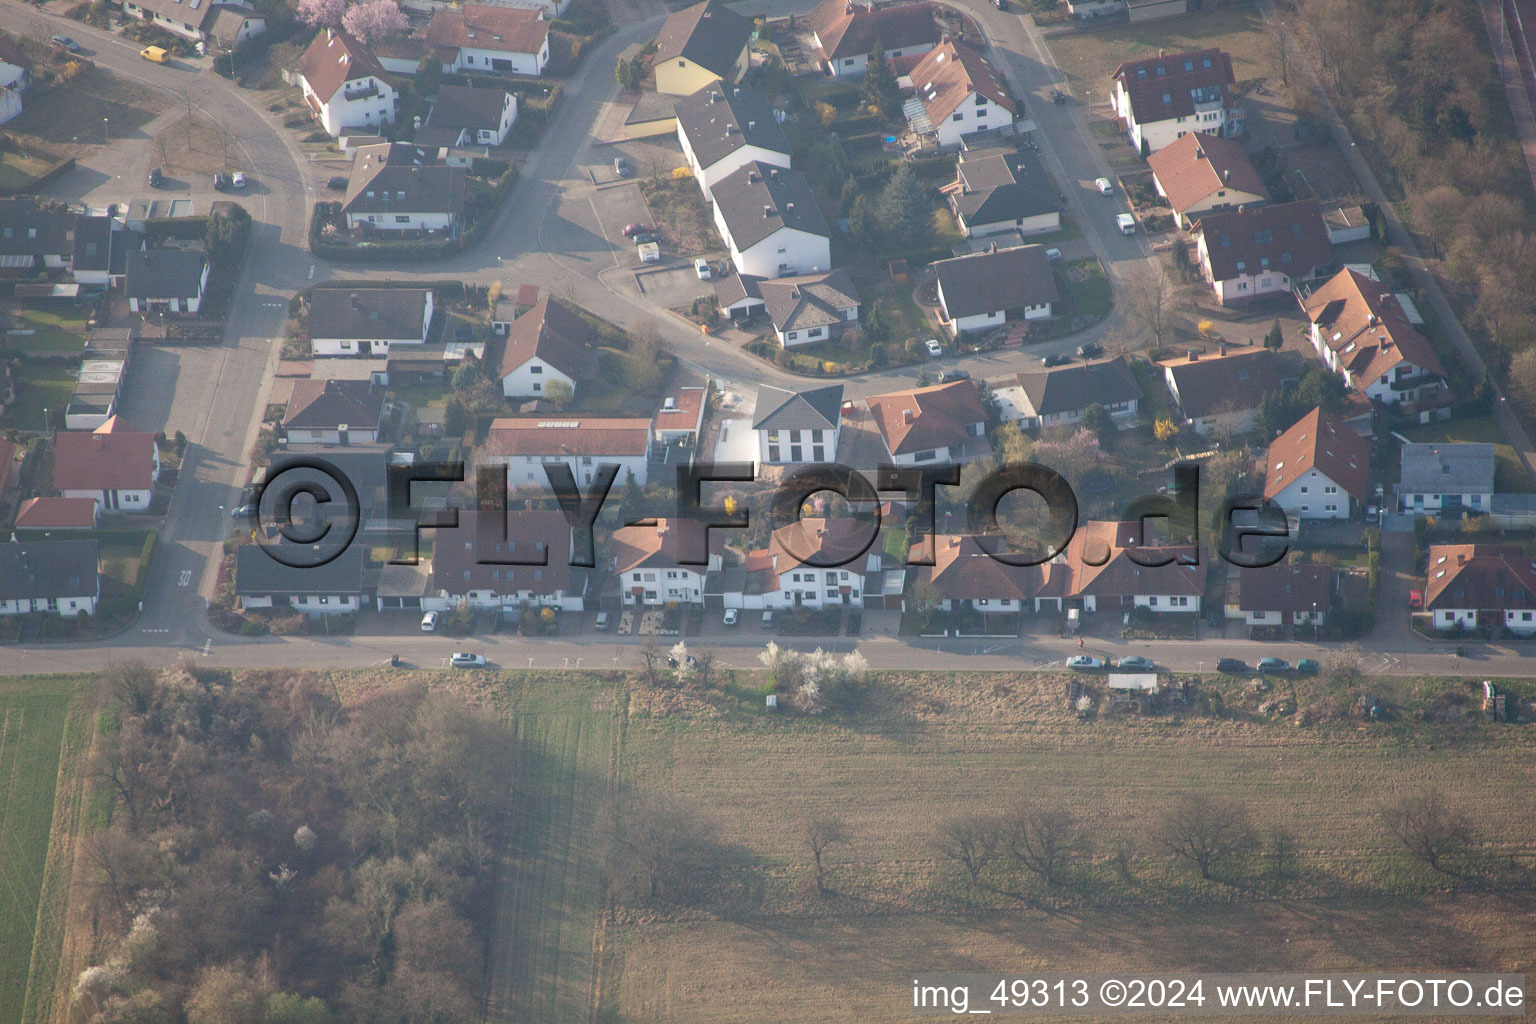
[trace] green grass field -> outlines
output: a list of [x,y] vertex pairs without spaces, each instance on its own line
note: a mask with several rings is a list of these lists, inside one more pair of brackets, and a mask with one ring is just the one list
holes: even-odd
[[0,417],[0,426],[21,430],[38,431],[44,428],[44,410],[46,409],[49,422],[61,427],[64,421],[64,411],[72,393],[77,373],[69,365],[50,362],[27,361],[20,364],[15,376],[16,400],[5,407],[4,413]]
[[71,682],[55,679],[0,685],[0,1024],[22,1021],[30,979],[38,979],[51,989],[62,937],[63,890],[56,884],[44,885],[50,858],[50,836],[54,821],[61,752],[75,687]]

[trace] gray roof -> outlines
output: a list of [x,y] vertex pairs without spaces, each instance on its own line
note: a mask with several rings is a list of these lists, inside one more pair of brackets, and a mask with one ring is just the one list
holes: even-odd
[[110,268],[110,248],[112,237],[112,218],[104,216],[93,216],[81,215],[76,218],[74,229],[74,241],[72,266],[75,271],[104,271]]
[[675,110],[678,123],[700,165],[708,168],[738,149],[749,145],[784,154],[787,161],[791,148],[770,101],[756,90],[728,86],[715,82],[676,102]]
[[375,391],[370,380],[314,379],[295,381],[283,423],[284,427],[291,430],[335,429],[344,424],[354,430],[377,431],[382,418],[383,394]]
[[137,250],[129,253],[126,265],[126,293],[129,297],[147,299],[190,298],[200,296],[202,275],[205,267],[205,259],[201,253],[192,251],[163,249],[159,250]]
[[1492,493],[1495,473],[1494,445],[1487,443],[1442,443],[1410,443],[1402,445],[1400,467],[1400,491],[1410,493]]
[[386,213],[461,213],[465,204],[466,169],[440,163],[436,152],[403,143],[382,143],[358,148],[343,208],[347,214]]
[[94,597],[99,594],[97,574],[99,548],[97,540],[41,540],[0,544],[0,601],[47,598]]
[[754,160],[712,185],[712,196],[738,248],[744,250],[785,227],[830,237],[829,228],[808,182],[799,171],[779,168]]
[[431,290],[420,288],[350,288],[344,287],[315,288],[310,294],[308,330],[310,338],[337,339],[422,340],[426,303]]
[[0,199],[0,255],[34,256],[49,255],[69,256],[73,251],[72,235],[77,218],[76,214],[43,210],[30,200],[22,199]]
[[764,278],[756,275],[745,275],[733,272],[718,276],[713,280],[717,301],[723,309],[749,298],[761,300],[760,285]]
[[970,225],[988,224],[1038,216],[1060,210],[1059,201],[1037,158],[1030,152],[998,151],[965,161],[958,165],[958,176],[966,190],[953,198],[958,211]]
[[[287,566],[270,555],[258,544],[247,544],[238,547],[235,576],[235,592],[237,596],[247,597],[301,595],[342,595],[361,594],[363,587],[363,548],[356,544],[347,547],[337,557],[321,566]],[[288,560],[295,561],[304,556],[296,554]]]
[[753,427],[757,429],[835,429],[839,426],[844,386],[839,384],[798,392],[767,385],[760,386],[756,398]]
[[1022,373],[1016,378],[1037,414],[1043,416],[1080,411],[1095,403],[1103,405],[1142,399],[1142,392],[1131,370],[1122,357],[1097,362],[1073,365],[1052,370]]
[[1059,300],[1059,295],[1053,270],[1045,255],[1045,248],[1038,244],[977,253],[936,262],[933,266],[944,296],[946,313],[951,319],[991,312],[1009,310]]
[[438,89],[438,96],[431,112],[430,123],[433,127],[454,130],[495,130],[499,128],[509,93],[503,88],[478,88],[456,85],[441,85]]
[[858,293],[846,272],[839,268],[829,272],[759,281],[756,287],[776,328],[781,331],[801,330],[847,321],[842,311],[859,306]]
[[706,1],[677,11],[667,18],[656,38],[658,48],[654,62],[684,58],[722,77],[731,73],[737,59],[750,40],[753,25],[744,17],[717,0]]

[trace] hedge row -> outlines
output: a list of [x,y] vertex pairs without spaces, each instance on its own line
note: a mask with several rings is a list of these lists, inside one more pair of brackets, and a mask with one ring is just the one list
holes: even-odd
[[510,164],[493,189],[494,200],[490,208],[456,238],[429,240],[374,241],[364,248],[347,241],[330,241],[323,236],[325,224],[341,222],[341,204],[337,202],[317,202],[312,213],[309,236],[311,250],[317,257],[364,262],[392,262],[441,258],[463,250],[475,244],[488,228],[507,193],[519,177],[519,170]]

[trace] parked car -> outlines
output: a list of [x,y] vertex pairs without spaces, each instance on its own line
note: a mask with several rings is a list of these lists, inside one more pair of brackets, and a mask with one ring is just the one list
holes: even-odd
[[621,178],[626,178],[632,175],[632,171],[630,165],[625,157],[620,156],[614,159],[613,166],[616,174]]
[[925,348],[930,357],[937,358],[943,356],[943,348],[937,339],[930,338],[925,341]]
[[1117,227],[1123,235],[1132,235],[1136,233],[1137,227],[1135,219],[1130,213],[1123,213],[1116,216],[1116,221]]
[[1218,672],[1230,674],[1242,674],[1247,672],[1248,668],[1244,660],[1233,658],[1222,658],[1218,660],[1216,668]]
[[648,231],[632,236],[632,241],[637,245],[641,245],[649,243],[659,243],[661,239],[660,234],[654,231]]
[[700,280],[708,280],[712,277],[712,272],[708,261],[702,258],[697,258],[694,264],[694,268],[697,275]]
[[1291,666],[1287,660],[1274,657],[1265,657],[1258,660],[1257,669],[1260,672],[1266,672],[1277,673],[1290,671]]
[[761,628],[766,631],[774,629],[775,623],[775,616],[773,610],[765,610],[762,615],[761,620]]
[[79,52],[81,48],[79,44],[69,36],[60,34],[62,35],[54,35],[51,40],[54,44],[63,48],[72,53]]
[[482,655],[466,652],[454,652],[450,658],[450,664],[457,668],[484,668],[487,664],[486,658]]
[[1099,192],[1104,195],[1113,195],[1114,189],[1112,182],[1106,176],[1095,179],[1094,185]]
[[1058,248],[1048,248],[1045,253],[1048,262],[1053,263],[1059,262],[1063,259],[1061,250]]
[[1298,661],[1295,667],[1296,672],[1300,674],[1316,674],[1320,669],[1320,665],[1318,661],[1314,659],[1306,658]]
[[340,176],[334,176],[327,179],[326,185],[328,189],[336,191],[344,191],[348,188],[349,178]]
[[1118,667],[1122,669],[1132,669],[1142,671],[1150,671],[1156,668],[1155,663],[1152,659],[1141,656],[1123,656],[1118,662]]
[[1072,357],[1065,353],[1057,353],[1045,356],[1042,360],[1042,365],[1048,368],[1069,364],[1072,360]]
[[1070,656],[1066,661],[1066,666],[1071,669],[1078,670],[1090,670],[1103,668],[1105,663],[1103,659],[1087,655]]
[[247,188],[247,179],[243,172],[235,172],[231,175],[230,182],[231,187],[238,190]]
[[141,58],[157,63],[167,63],[169,59],[169,51],[159,46],[148,46],[140,51]]
[[597,613],[594,624],[594,628],[599,631],[605,631],[609,628],[610,618],[608,611],[601,611]]
[[1097,358],[1103,355],[1104,351],[1102,344],[1090,342],[1079,346],[1076,351],[1076,355],[1080,358],[1089,359]]
[[1007,0],[991,0],[993,6],[999,10],[1007,10]]
[[940,384],[951,383],[970,379],[970,375],[968,371],[957,369],[950,369],[942,372],[939,379]]
[[1053,88],[1050,93],[1051,98],[1053,102],[1058,105],[1065,103],[1066,97],[1062,90]]
[[255,504],[243,504],[231,510],[231,517],[235,519],[253,517],[258,514],[258,506]]
[[229,185],[229,180],[227,175],[223,172],[216,172],[213,177],[213,186],[216,191],[224,191],[228,189]]
[[434,632],[438,624],[439,613],[434,611],[429,611],[424,614],[420,623],[420,628],[422,632]]
[[734,608],[729,608],[724,611],[723,620],[723,624],[727,626],[735,626],[739,618],[738,610]]
[[654,226],[644,224],[630,223],[625,226],[622,230],[623,237],[627,238],[631,238],[637,235],[649,233],[655,231]]
[[149,174],[148,183],[151,187],[158,188],[162,186],[163,182],[163,176],[161,168],[152,168]]

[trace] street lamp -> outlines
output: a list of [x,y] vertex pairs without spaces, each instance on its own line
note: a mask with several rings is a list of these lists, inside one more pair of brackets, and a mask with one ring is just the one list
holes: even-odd
[[43,427],[45,433],[50,429],[49,408],[44,406],[43,410],[44,428]]
[[104,135],[106,143],[110,144],[110,126],[108,117],[103,117]]
[[1314,627],[1314,644],[1318,641],[1319,626],[1317,616],[1317,601],[1312,601],[1312,616]]

